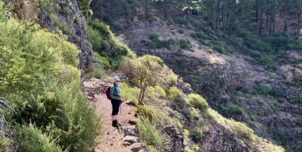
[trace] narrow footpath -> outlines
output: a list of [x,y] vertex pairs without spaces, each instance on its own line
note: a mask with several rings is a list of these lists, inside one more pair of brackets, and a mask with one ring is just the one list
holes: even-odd
[[104,93],[106,89],[106,87],[112,84],[106,84],[103,80],[92,78],[83,82],[83,83],[87,97],[90,102],[96,106],[96,111],[98,115],[102,117],[102,126],[101,130],[102,134],[99,145],[95,148],[94,152],[146,152],[146,148],[140,141],[139,136],[137,132],[136,125],[133,120],[135,120],[135,113],[133,109],[129,104],[129,101],[125,101],[121,106],[118,117],[118,122],[122,125],[122,129],[120,131],[116,128],[112,127],[111,116],[112,109],[111,102],[109,101]]

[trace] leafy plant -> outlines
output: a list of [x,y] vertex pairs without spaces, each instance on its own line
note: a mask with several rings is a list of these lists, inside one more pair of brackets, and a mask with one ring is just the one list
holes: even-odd
[[148,118],[141,118],[137,123],[138,131],[142,140],[148,145],[151,145],[159,149],[163,146],[164,142],[164,138],[161,134],[155,127]]
[[188,95],[188,99],[190,104],[191,104],[195,107],[204,112],[208,107],[209,107],[207,102],[206,102],[204,98],[197,94],[192,93]]
[[15,135],[15,141],[18,145],[19,150],[23,151],[38,152],[62,152],[62,149],[58,146],[57,146],[55,142],[51,137],[47,135],[42,133],[39,129],[35,128],[32,124],[29,124],[29,126],[24,126],[20,128],[17,129]]

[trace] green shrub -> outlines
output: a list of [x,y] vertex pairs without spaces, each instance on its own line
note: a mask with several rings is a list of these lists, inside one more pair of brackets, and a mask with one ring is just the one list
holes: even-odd
[[7,152],[8,149],[7,148],[10,144],[9,140],[8,140],[2,132],[0,132],[0,152]]
[[254,140],[254,141],[259,139],[260,138],[255,135],[253,130],[245,125],[246,124],[239,122],[234,121],[236,120],[230,119],[232,120],[228,120],[228,122],[233,130],[241,137],[246,138],[253,140]]
[[159,49],[164,48],[170,49],[170,46],[174,44],[175,44],[175,40],[171,39],[165,40],[160,40],[158,35],[154,33],[150,33],[152,34],[149,34],[149,39],[150,41],[145,40],[141,40],[141,44],[142,43],[151,48],[155,49],[155,48]]
[[258,85],[253,88],[253,92],[257,94],[268,95],[278,97],[284,97],[286,96],[282,88],[272,88],[268,86],[264,85],[260,85],[262,84]]
[[92,26],[88,26],[88,33],[89,41],[91,42],[93,50],[96,52],[100,50],[102,46],[101,43],[102,45],[102,37],[99,31],[93,28]]
[[43,10],[51,11],[53,8],[53,4],[54,4],[52,0],[40,0],[38,1],[39,3],[39,7]]
[[297,120],[296,123],[299,127],[302,127],[302,120]]
[[100,129],[100,121],[95,112],[94,108],[88,105],[85,99],[80,93],[81,72],[77,69],[78,65],[77,57],[79,52],[76,46],[66,41],[57,35],[42,29],[37,25],[32,23],[22,22],[22,24],[16,20],[12,18],[5,20],[0,20],[0,43],[2,44],[0,47],[1,52],[0,57],[1,64],[0,79],[1,79],[0,90],[0,96],[4,97],[9,101],[11,106],[15,111],[10,117],[12,124],[19,125],[34,124],[46,134],[50,134],[58,140],[58,144],[64,149],[68,149],[71,151],[87,151],[96,145]]
[[138,115],[151,121],[152,123],[153,119],[153,114],[151,110],[145,106],[140,105],[138,106],[137,107],[137,113]]
[[132,100],[134,104],[138,104],[138,99],[140,91],[140,89],[136,87],[132,87],[126,84],[126,83],[122,83],[120,84],[121,90],[121,95],[125,100],[129,100],[128,99]]
[[180,30],[179,28],[178,33],[183,34],[184,34],[184,32],[181,28]]
[[180,24],[184,25],[188,24],[188,22],[185,18],[181,17],[176,17],[174,21],[176,24]]
[[172,86],[177,85],[177,76],[171,74],[171,76],[170,74],[167,78],[167,82],[169,86]]
[[185,102],[185,99],[183,93],[176,87],[171,87],[168,92],[169,96],[170,98],[171,96],[171,99],[179,103],[181,103]]
[[19,150],[22,151],[27,152],[25,151],[32,152],[62,152],[61,148],[57,146],[53,140],[52,141],[52,137],[46,136],[48,135],[42,133],[39,129],[35,128],[32,124],[29,124],[29,126],[24,126],[16,130],[14,140],[17,145]]
[[244,110],[240,107],[238,105],[234,105],[232,104],[229,108],[229,112],[232,114],[240,115],[244,113]]
[[202,137],[202,134],[198,131],[194,129],[192,130],[190,130],[189,133],[190,138],[195,142],[200,142]]
[[151,145],[155,147],[157,149],[161,149],[164,143],[164,138],[161,134],[155,127],[151,122],[149,119],[145,118],[141,118],[137,123],[138,130],[140,137],[147,145]]
[[[92,20],[94,21],[89,22],[90,29],[89,32],[90,37],[91,35],[91,39],[94,49],[94,51],[96,51],[100,54],[104,54],[104,53],[109,57],[113,59],[111,63],[111,67],[113,67],[118,68],[119,64],[123,60],[123,56],[128,56],[126,57],[132,58],[136,57],[135,53],[131,50],[125,45],[116,39],[108,26],[96,19]],[[95,32],[98,31],[97,33],[92,33]]]
[[170,97],[173,99],[175,99],[179,96],[180,96],[181,93],[177,87],[171,87],[168,92]]
[[190,104],[191,104],[195,107],[202,111],[203,112],[209,107],[207,102],[206,102],[204,98],[197,94],[192,93],[188,95],[188,99]]
[[166,97],[166,92],[165,91],[161,86],[157,85],[158,86],[152,87],[152,86],[148,88],[149,92],[150,92],[150,96],[157,98],[162,98]]
[[180,47],[180,48],[185,49],[187,49],[189,47],[190,43],[191,42],[187,39],[181,39],[179,43]]
[[161,96],[159,97],[164,97],[162,98],[166,97],[166,93],[164,89],[160,86],[156,85],[158,86],[155,86],[155,91]]

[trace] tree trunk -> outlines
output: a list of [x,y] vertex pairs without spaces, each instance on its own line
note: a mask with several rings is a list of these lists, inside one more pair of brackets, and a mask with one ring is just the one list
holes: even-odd
[[259,13],[258,0],[256,0],[255,8],[256,10],[256,15],[255,13],[256,17],[256,21],[258,24],[259,17]]
[[287,28],[288,24],[287,26],[288,23],[286,15],[287,16],[286,6],[284,9],[284,31],[283,29],[284,33],[287,33]]
[[262,13],[262,9],[260,12],[260,17],[259,30],[259,35],[262,34],[262,28],[263,20]]

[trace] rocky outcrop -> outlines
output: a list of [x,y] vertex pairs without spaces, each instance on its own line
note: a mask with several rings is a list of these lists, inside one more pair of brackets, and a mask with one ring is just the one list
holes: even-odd
[[202,140],[202,149],[207,152],[220,152],[224,151],[235,152],[247,152],[251,151],[246,144],[245,144],[239,139],[237,135],[232,132],[226,130],[226,128],[222,126],[213,124],[209,131],[204,134],[204,138]]
[[184,141],[183,136],[180,132],[177,127],[173,126],[168,126],[170,127],[167,127],[162,131],[166,134],[171,138],[171,140],[169,144],[169,145],[164,146],[166,147],[166,151],[173,152],[180,152],[184,151]]
[[78,5],[77,0],[68,0],[62,1],[58,0],[54,0],[52,5],[46,7],[50,8],[42,8],[38,16],[38,23],[43,27],[56,32],[61,31],[68,36],[68,41],[75,44],[81,51],[78,57],[80,61],[79,68],[85,70],[89,65],[92,61],[92,47],[89,41],[88,42],[88,37],[86,29],[86,19],[81,13]]

